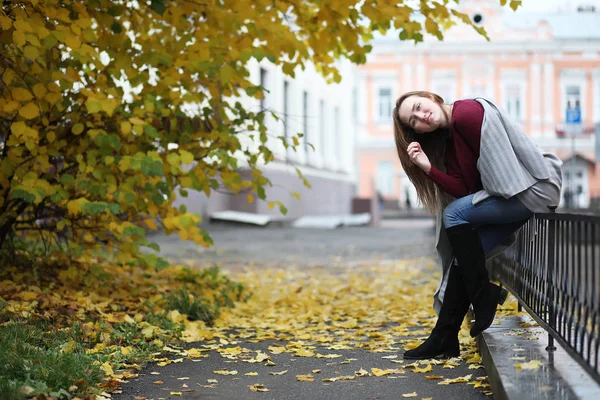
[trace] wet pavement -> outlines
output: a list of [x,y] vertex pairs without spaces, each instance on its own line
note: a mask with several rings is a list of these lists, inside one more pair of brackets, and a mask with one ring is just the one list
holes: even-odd
[[[146,366],[138,377],[123,385],[121,394],[113,395],[113,399],[214,399],[227,400],[258,399],[281,400],[326,400],[333,399],[356,400],[381,400],[409,398],[428,399],[487,399],[486,388],[474,390],[473,382],[485,383],[485,369],[470,369],[464,361],[449,369],[438,363],[429,373],[416,373],[405,366],[412,361],[401,362],[405,335],[394,336],[385,345],[370,341],[382,351],[375,352],[359,348],[339,350],[343,358],[298,357],[290,353],[268,353],[272,344],[289,346],[302,341],[288,333],[275,340],[243,340],[244,332],[237,329],[228,345],[270,354],[275,366],[266,367],[262,364],[246,364],[240,359],[228,359],[214,350],[206,353],[209,357],[198,360],[187,360],[158,368],[154,362]],[[385,289],[388,264],[390,279],[403,271],[417,271],[409,289],[403,287],[394,290],[409,290],[408,294],[396,295],[400,299],[418,291],[420,283],[426,281],[419,272],[421,268],[430,281],[424,291],[425,314],[430,314],[429,300],[433,292],[430,279],[437,274],[433,266],[434,244],[433,219],[387,220],[379,227],[358,227],[333,229],[263,228],[223,224],[209,225],[208,230],[215,242],[214,248],[204,249],[189,243],[183,243],[175,236],[154,235],[151,239],[161,245],[161,255],[173,262],[198,267],[207,267],[216,264],[234,273],[250,268],[260,274],[261,269],[270,274],[277,270],[298,269],[313,279],[320,272],[332,282],[350,281],[358,282],[356,273],[363,276],[373,273],[372,266],[378,268],[375,273],[384,274],[382,292],[370,292],[371,288],[359,287],[357,296],[372,298],[375,307]],[[362,376],[355,379],[329,382],[322,378],[352,376],[362,368],[370,372],[372,368],[397,368],[403,370],[388,376]],[[451,379],[468,376],[472,382],[440,385],[442,379]],[[214,370],[236,369],[236,376],[215,375]],[[296,377],[312,372],[315,382],[299,382]],[[259,382],[270,392],[254,392],[248,387]],[[297,286],[310,286],[309,279],[301,282],[289,282],[291,292]],[[332,344],[345,342],[344,329]],[[431,328],[424,326],[418,337],[423,339]],[[244,375],[255,370],[261,374],[257,377]],[[377,337],[372,324],[365,329]],[[248,336],[257,335],[256,331],[247,331]],[[201,343],[193,343],[191,347],[201,347]],[[403,262],[407,267],[396,267]],[[374,307],[373,314],[381,311]],[[393,310],[395,305],[386,303]],[[322,287],[314,291],[328,290]],[[158,379],[164,383],[154,384]],[[406,310],[405,316],[413,313]]]
[[166,236],[158,234],[149,237],[149,241],[156,241],[161,246],[161,256],[185,264],[207,266],[217,264],[225,268],[251,264],[276,265],[281,264],[305,265],[310,266],[359,263],[363,261],[386,260],[394,260],[435,255],[434,244],[434,221],[430,218],[422,219],[384,220],[380,227],[350,227],[334,229],[325,229],[278,227],[273,228],[221,223],[204,226],[216,243],[210,248],[204,248],[191,242],[182,242],[177,235]]

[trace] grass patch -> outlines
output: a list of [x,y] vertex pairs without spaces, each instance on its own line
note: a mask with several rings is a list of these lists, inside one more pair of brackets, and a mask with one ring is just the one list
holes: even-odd
[[102,379],[102,374],[94,357],[85,354],[85,349],[81,346],[76,346],[72,352],[60,351],[65,343],[72,342],[77,343],[78,338],[74,329],[65,329],[57,330],[44,321],[10,322],[0,327],[0,391],[3,399],[26,399],[43,393],[52,396],[60,398],[68,398],[75,395],[84,395],[92,387],[100,383]]

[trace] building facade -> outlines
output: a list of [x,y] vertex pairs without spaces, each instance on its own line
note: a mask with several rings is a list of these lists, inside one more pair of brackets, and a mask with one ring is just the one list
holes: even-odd
[[[522,12],[499,6],[497,1],[472,0],[461,2],[461,10],[469,15],[476,24],[484,26],[491,40],[487,41],[468,26],[455,26],[444,34],[444,42],[431,37],[418,44],[401,41],[393,34],[376,39],[368,62],[359,68],[357,88],[360,108],[357,137],[357,155],[360,196],[368,197],[380,192],[389,201],[394,200],[400,208],[417,204],[416,191],[403,172],[396,153],[391,112],[397,99],[402,93],[413,90],[427,90],[437,93],[448,103],[463,98],[482,96],[492,99],[520,124],[524,130],[541,148],[555,153],[564,161],[563,172],[564,183],[562,204],[577,208],[589,207],[591,198],[600,197],[600,168],[595,151],[595,132],[600,120],[600,13],[593,7],[575,7],[567,11],[541,14]],[[566,124],[567,109],[580,109],[581,125]]]
[[[263,100],[244,98],[238,99],[248,110],[256,112],[260,110],[274,112],[275,118],[268,113],[265,122],[268,128],[268,147],[274,152],[275,160],[261,167],[264,174],[272,183],[272,187],[266,188],[267,202],[256,198],[249,204],[247,193],[236,195],[227,192],[225,188],[215,191],[208,198],[202,193],[190,191],[188,197],[178,199],[174,205],[185,204],[189,212],[198,213],[206,217],[215,212],[228,210],[282,216],[278,207],[270,208],[267,201],[281,201],[288,210],[286,217],[293,218],[309,215],[338,215],[351,213],[352,199],[357,193],[355,159],[354,155],[356,131],[355,112],[356,104],[352,102],[356,97],[356,67],[348,62],[338,62],[337,66],[343,78],[339,84],[328,84],[312,65],[307,64],[305,71],[297,67],[294,79],[284,74],[279,67],[265,60],[258,62],[251,60],[248,65],[251,74],[250,78],[253,84],[263,86],[268,92]],[[286,149],[277,137],[283,136],[289,140],[299,133],[303,134],[295,151],[290,148]],[[310,183],[311,188],[306,187],[298,177],[297,168]],[[259,145],[249,139],[241,139],[243,147]],[[248,177],[250,172],[241,165],[241,175]],[[294,192],[300,194],[300,199],[295,198]]]

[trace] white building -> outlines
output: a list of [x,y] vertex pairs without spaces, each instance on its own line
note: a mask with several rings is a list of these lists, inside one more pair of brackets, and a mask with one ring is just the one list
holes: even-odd
[[[273,186],[266,188],[267,201],[263,201],[254,196],[255,202],[247,202],[248,192],[237,195],[229,193],[226,188],[213,192],[208,199],[203,193],[189,190],[189,197],[177,199],[176,205],[185,204],[189,212],[200,213],[205,217],[216,211],[230,210],[272,215],[281,215],[278,207],[268,208],[268,201],[282,201],[288,210],[287,217],[294,218],[306,215],[348,214],[351,210],[351,202],[356,190],[356,175],[354,151],[356,111],[353,102],[355,91],[355,66],[346,61],[336,63],[343,80],[338,84],[328,84],[310,63],[305,70],[297,68],[294,80],[283,73],[279,67],[265,60],[259,63],[253,59],[249,64],[252,83],[266,88],[269,92],[264,100],[242,99],[242,103],[251,111],[266,109],[273,111],[280,119],[268,117],[266,121],[269,138],[268,147],[275,153],[275,160],[261,168],[265,176],[272,182]],[[285,149],[278,136],[290,138],[298,133],[305,134],[296,150]],[[307,188],[299,178],[296,169],[300,170],[313,188]],[[243,176],[248,177],[250,171],[241,169]],[[293,196],[294,192],[301,194],[300,201]]]

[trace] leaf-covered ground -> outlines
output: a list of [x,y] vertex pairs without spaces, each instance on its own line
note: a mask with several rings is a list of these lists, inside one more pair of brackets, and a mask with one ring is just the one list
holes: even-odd
[[[409,362],[402,359],[402,352],[419,344],[428,334],[436,320],[430,304],[439,276],[432,258],[418,258],[393,262],[379,262],[323,267],[281,267],[249,266],[232,276],[253,293],[250,299],[223,314],[212,327],[199,332],[197,337],[201,342],[170,350],[174,364],[166,366],[162,363],[150,366],[133,382],[123,385],[121,398],[151,399],[192,396],[228,399],[237,398],[261,398],[261,393],[272,393],[270,398],[283,399],[334,398],[377,398],[381,399],[406,397],[425,398],[476,398],[491,395],[474,341],[470,338],[466,324],[461,334],[462,353],[460,358],[443,361],[434,360]],[[511,313],[516,305],[508,302],[504,310]]]

